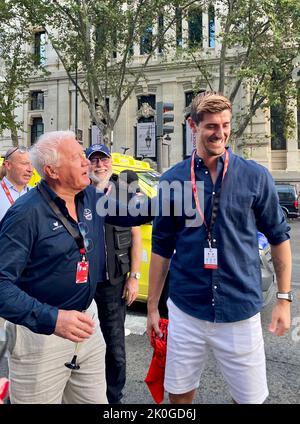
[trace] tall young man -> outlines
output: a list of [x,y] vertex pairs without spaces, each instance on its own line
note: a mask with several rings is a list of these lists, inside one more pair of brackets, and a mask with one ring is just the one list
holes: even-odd
[[[231,131],[231,102],[225,96],[210,92],[196,96],[192,103],[189,124],[196,138],[196,149],[190,158],[176,165],[164,174],[160,180],[166,183],[177,181],[186,189],[188,181],[193,206],[200,223],[193,227],[186,225],[188,218],[184,213],[180,216],[164,216],[161,209],[154,221],[148,303],[148,335],[152,328],[159,334],[158,322],[159,318],[158,301],[169,266],[171,256],[169,299],[169,325],[165,385],[171,403],[192,403],[210,346],[216,358],[234,401],[238,403],[263,403],[268,395],[265,358],[260,316],[263,298],[262,294],[257,231],[265,233],[271,245],[272,256],[278,284],[278,298],[273,310],[270,331],[279,336],[283,335],[290,328],[290,303],[293,297],[290,291],[291,273],[291,256],[288,227],[281,210],[272,177],[266,169],[253,161],[245,160],[234,154],[227,146]],[[171,191],[171,211],[181,208],[180,196],[174,196]],[[204,182],[204,203],[201,199],[198,182]]]

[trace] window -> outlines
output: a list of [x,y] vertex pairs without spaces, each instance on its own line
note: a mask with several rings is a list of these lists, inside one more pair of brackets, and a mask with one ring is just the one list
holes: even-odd
[[285,150],[286,148],[286,140],[284,132],[284,109],[283,105],[278,105],[274,106],[271,106],[271,149],[274,150]]
[[117,57],[117,31],[115,31],[112,35],[112,44],[114,51],[113,49],[112,55],[113,59],[116,59]]
[[185,107],[191,106],[190,105],[195,96],[201,93],[205,92],[206,91],[202,89],[196,92],[194,91],[189,91],[185,92]]
[[156,100],[156,96],[154,95],[142,95],[137,97],[138,103],[138,110],[140,109],[143,103],[148,103],[155,111],[156,106],[155,104]]
[[30,107],[31,105],[31,110],[43,110],[44,108],[44,93],[41,91],[33,91],[35,92],[31,92],[31,102]]
[[144,33],[141,37],[140,42],[140,54],[142,55],[151,53],[152,49],[152,35],[153,35],[151,26],[149,26],[145,28]]
[[190,91],[185,93],[185,107],[188,107],[191,103],[194,97],[195,97],[195,93],[192,91]]
[[213,5],[210,5],[208,9],[208,46],[212,48],[216,47],[215,46],[215,9]]
[[44,126],[43,121],[41,117],[37,117],[39,118],[33,118],[31,129],[31,146],[36,141],[39,136],[41,136],[44,132]]
[[203,37],[202,30],[202,9],[199,7],[194,7],[189,10],[188,19],[188,43],[190,48],[202,46]]
[[175,14],[176,32],[176,47],[182,47],[182,11],[180,8],[176,8]]
[[160,14],[158,18],[158,39],[159,37],[158,46],[158,53],[162,53],[163,52],[164,44],[164,18],[163,14]]
[[46,62],[46,32],[44,31],[39,31],[41,32],[36,32],[34,36],[34,49],[35,61],[35,65],[44,65]]

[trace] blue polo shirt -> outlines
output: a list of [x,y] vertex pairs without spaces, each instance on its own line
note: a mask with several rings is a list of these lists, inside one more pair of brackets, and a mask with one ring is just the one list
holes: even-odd
[[[204,214],[206,222],[210,222],[212,210],[212,201],[214,194],[221,188],[219,208],[212,235],[214,247],[218,248],[218,269],[204,269],[204,248],[208,247],[207,238],[207,230],[204,224],[193,227],[185,225],[191,217],[184,211],[183,202],[184,197],[175,190],[171,191],[171,218],[162,214],[163,199],[159,205],[159,215],[154,220],[152,240],[152,252],[166,258],[172,258],[170,269],[170,288],[169,295],[172,300],[181,310],[194,317],[213,322],[232,322],[246,319],[256,314],[261,308],[263,300],[262,294],[260,264],[257,234],[257,230],[265,234],[271,244],[276,245],[289,239],[289,228],[284,218],[279,203],[273,180],[267,169],[253,161],[245,160],[235,155],[229,148],[229,166],[222,185],[224,157],[219,158],[217,166],[217,179],[214,186],[208,170],[201,158],[195,156],[195,171],[196,181],[204,181]],[[160,182],[179,182],[181,186],[191,181],[191,157],[170,169],[162,176]],[[194,199],[191,195],[193,209],[195,207]],[[183,209],[182,215],[174,212]]]
[[[75,241],[57,217],[37,188],[32,189],[27,195],[20,198],[8,211],[0,224],[0,316],[14,323],[23,325],[35,332],[45,334],[51,334],[55,330],[58,309],[82,311],[88,307],[93,299],[98,281],[102,281],[105,274],[105,258],[103,224],[105,218],[97,215],[96,204],[100,196],[93,187],[88,187],[76,196],[76,203],[78,220],[85,224],[85,236],[89,245],[87,256],[89,263],[89,273],[88,282],[84,284],[76,284],[75,280],[77,264],[80,259],[79,249]],[[75,228],[77,224],[69,215],[64,201],[55,194],[43,180],[41,183],[64,215]],[[105,221],[117,225],[138,225],[147,218],[113,217],[107,217]]]

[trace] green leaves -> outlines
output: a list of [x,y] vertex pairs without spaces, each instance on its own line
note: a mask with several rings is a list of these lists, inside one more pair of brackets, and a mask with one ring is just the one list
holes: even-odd
[[[258,110],[280,102],[283,94],[286,98],[292,98],[295,94],[295,85],[292,80],[293,60],[297,55],[300,49],[300,0],[220,0],[216,12],[220,24],[221,30],[217,37],[220,48],[212,54],[213,62],[205,62],[204,51],[198,50],[198,56],[193,52],[200,70],[199,81],[206,75],[208,82],[213,83],[213,76],[218,72],[219,90],[224,92],[234,102],[240,102],[241,95],[247,96],[246,106],[235,125],[235,134],[240,138],[251,119]],[[292,125],[290,119],[286,119],[286,126]],[[211,2],[205,1],[206,6]]]

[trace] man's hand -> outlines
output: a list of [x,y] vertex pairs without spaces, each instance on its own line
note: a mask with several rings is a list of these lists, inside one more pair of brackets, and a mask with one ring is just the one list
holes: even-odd
[[161,338],[163,335],[159,327],[159,323],[160,315],[158,309],[156,309],[150,312],[148,309],[147,322],[147,334],[150,340],[151,340],[151,337],[152,329],[154,329],[155,333]]
[[74,342],[81,342],[89,338],[94,332],[95,324],[91,317],[84,313],[75,310],[69,311],[63,310],[59,310],[55,329],[54,334],[60,337],[68,339]]
[[272,311],[272,320],[270,324],[269,325],[269,331],[278,336],[282,336],[289,330],[291,323],[291,303],[286,300],[278,300]]
[[138,294],[139,285],[137,279],[133,277],[128,277],[125,284],[122,298],[126,298],[126,304],[129,306],[133,303],[136,298]]

